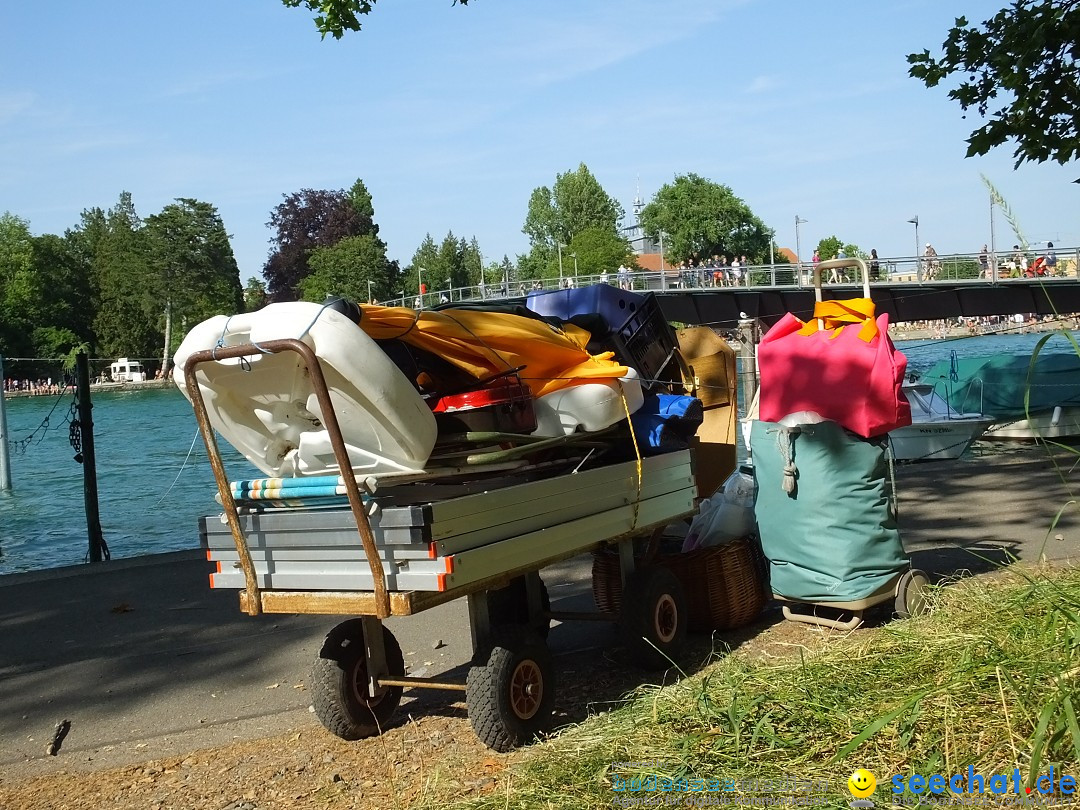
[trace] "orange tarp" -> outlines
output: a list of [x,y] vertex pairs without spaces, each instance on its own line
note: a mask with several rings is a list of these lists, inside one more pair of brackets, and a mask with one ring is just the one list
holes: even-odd
[[520,376],[536,397],[588,380],[609,379],[625,376],[629,368],[612,360],[612,351],[592,356],[585,349],[590,334],[585,330],[569,324],[559,329],[539,320],[506,313],[456,309],[414,311],[408,308],[361,305],[361,327],[369,337],[379,340],[399,339],[412,346],[434,353],[478,379],[484,378],[523,366]]

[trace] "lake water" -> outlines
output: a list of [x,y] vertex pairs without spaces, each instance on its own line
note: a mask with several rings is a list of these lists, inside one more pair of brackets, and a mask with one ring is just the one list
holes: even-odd
[[[177,390],[155,390],[95,393],[93,398],[100,513],[103,535],[114,559],[160,552],[198,548],[198,517],[219,511],[211,468],[189,404]],[[83,471],[69,442],[68,426],[71,392],[61,396],[7,399],[8,436],[13,443],[35,434],[36,442],[10,456],[13,491],[0,493],[0,574],[77,564],[87,559],[87,534],[83,495]],[[937,341],[902,341],[897,344],[909,358],[909,369],[920,372],[955,351],[961,357],[999,353],[1030,354],[1042,334],[985,336]],[[220,442],[227,473],[231,481],[261,475],[225,443]],[[1071,344],[1062,335],[1055,335],[1043,351],[1073,352]],[[47,416],[50,429],[40,430]]]

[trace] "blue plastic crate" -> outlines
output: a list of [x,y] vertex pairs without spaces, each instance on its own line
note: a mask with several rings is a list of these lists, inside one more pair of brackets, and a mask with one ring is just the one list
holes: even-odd
[[526,306],[531,310],[545,316],[553,316],[566,320],[575,315],[590,314],[600,314],[612,330],[616,330],[645,304],[646,296],[606,284],[599,284],[580,288],[532,291],[528,294]]

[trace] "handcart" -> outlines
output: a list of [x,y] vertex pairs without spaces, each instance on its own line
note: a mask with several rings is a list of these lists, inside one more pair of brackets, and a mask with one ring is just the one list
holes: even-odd
[[[510,444],[530,438],[484,432],[457,437],[482,449],[455,457],[450,465],[417,474],[354,476],[319,360],[306,342],[284,339],[196,352],[184,364],[185,381],[218,487],[223,516],[203,519],[202,540],[218,570],[211,575],[211,587],[238,588],[243,612],[352,615],[329,632],[314,663],[310,685],[314,710],[322,723],[338,737],[353,740],[379,734],[387,726],[405,687],[465,691],[468,716],[479,739],[497,751],[512,750],[550,727],[554,702],[553,660],[545,641],[550,619],[601,619],[619,622],[625,644],[638,665],[663,668],[677,657],[687,634],[687,599],[680,581],[666,567],[635,567],[634,542],[694,513],[697,487],[690,450],[572,470],[544,478],[544,454],[558,439]],[[341,475],[348,506],[311,508],[262,505],[237,498],[228,479],[196,374],[202,364],[232,361],[285,351],[296,352],[310,375]],[[474,656],[464,684],[407,675],[400,646],[383,619],[413,614],[467,596]],[[551,612],[539,570],[554,562],[612,546],[618,549],[624,593],[634,595],[617,615]],[[500,479],[476,476],[500,470]]]
[[[923,612],[929,579],[924,572],[911,568],[897,529],[894,484],[884,435],[863,438],[829,419],[820,421],[803,412],[776,422],[753,420],[750,432],[750,448],[757,488],[756,509],[760,541],[769,566],[773,598],[782,603],[784,618],[850,631],[861,625],[867,609],[891,602],[897,616],[906,617]],[[864,299],[871,299],[865,264],[859,259],[825,261],[814,268],[815,299],[822,302],[821,271],[855,267],[862,273]],[[825,386],[831,384],[803,366],[796,369],[801,375],[772,381],[774,385]],[[859,330],[857,319],[844,328]],[[833,378],[843,378],[846,370],[839,370]],[[854,396],[859,392],[847,391],[842,394]],[[853,373],[849,385],[856,386]]]

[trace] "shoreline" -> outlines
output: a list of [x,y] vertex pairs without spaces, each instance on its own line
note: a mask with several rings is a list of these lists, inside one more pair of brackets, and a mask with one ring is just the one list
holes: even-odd
[[[117,391],[156,390],[176,387],[175,382],[171,379],[158,379],[141,382],[91,383],[89,387],[91,392]],[[34,391],[4,391],[3,395],[5,399],[28,398],[58,396],[63,392],[52,391],[48,392]],[[76,386],[69,386],[72,390]]]
[[954,320],[938,322],[938,326],[908,327],[895,323],[889,325],[889,335],[894,340],[940,340],[1001,335],[1044,334],[1064,329],[1069,331],[1080,330],[1080,318],[1073,316],[1066,316],[1047,321],[1031,321],[1020,324],[999,324],[992,327],[984,327],[980,325],[959,325]]

